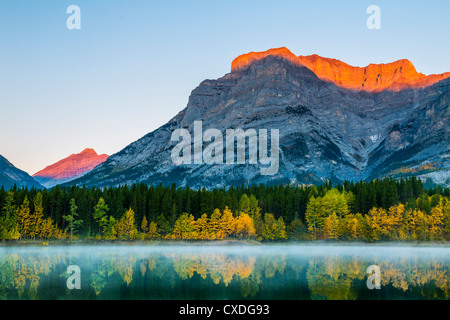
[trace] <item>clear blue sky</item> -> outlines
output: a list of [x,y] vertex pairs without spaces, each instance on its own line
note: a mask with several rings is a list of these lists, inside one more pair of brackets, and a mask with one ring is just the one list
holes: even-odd
[[[185,107],[190,93],[202,80],[218,78],[229,72],[232,60],[239,54],[284,46],[297,55],[317,54],[341,60],[352,65],[364,66],[370,63],[385,63],[404,58],[411,60],[419,72],[427,74],[450,71],[450,18],[450,2],[438,0],[418,1],[396,0],[313,1],[253,0],[201,1],[69,0],[0,0],[0,153],[18,167],[32,174],[46,166],[87,147],[92,147],[99,153],[112,154],[165,123]],[[81,9],[81,30],[68,30],[66,26],[67,6],[77,4]],[[381,30],[368,30],[366,9],[371,3],[381,7]]]

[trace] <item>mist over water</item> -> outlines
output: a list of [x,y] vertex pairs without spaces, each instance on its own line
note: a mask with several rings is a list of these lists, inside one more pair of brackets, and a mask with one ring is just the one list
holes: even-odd
[[[448,299],[450,295],[450,276],[449,272],[450,246],[373,245],[361,244],[344,245],[332,244],[220,245],[211,243],[207,244],[164,245],[105,245],[0,247],[0,299],[174,299],[178,300],[189,299],[341,299]],[[366,282],[368,277],[367,268],[372,265],[380,266],[381,273],[381,289],[368,290]],[[71,264],[80,267],[80,289],[67,289],[68,276],[67,269]]]

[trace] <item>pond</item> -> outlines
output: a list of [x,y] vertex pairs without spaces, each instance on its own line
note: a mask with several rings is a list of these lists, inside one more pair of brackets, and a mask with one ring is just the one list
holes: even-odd
[[[40,299],[44,300],[63,299],[92,299],[205,300],[246,300],[278,300],[343,299],[348,300],[367,299],[431,299],[448,300],[450,295],[450,246],[343,245],[327,245],[303,244],[281,245],[187,245],[90,245],[68,246],[15,246],[0,247],[0,299]],[[373,265],[379,268],[379,288],[369,289],[368,280],[373,274],[367,272],[368,267]]]

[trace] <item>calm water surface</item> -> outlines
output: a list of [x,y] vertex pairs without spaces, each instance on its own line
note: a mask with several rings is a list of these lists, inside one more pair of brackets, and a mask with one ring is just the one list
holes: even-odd
[[[228,246],[210,245],[118,245],[114,246],[102,246],[0,247],[0,299],[186,299],[302,299],[435,299],[448,300],[450,296],[450,276],[449,271],[450,247],[425,247],[352,245],[347,246],[329,245],[325,246],[301,245],[234,245]],[[381,271],[381,290],[371,290],[367,288],[367,268],[371,265],[378,265]],[[76,265],[80,268],[81,289],[68,290],[67,285],[69,265]]]

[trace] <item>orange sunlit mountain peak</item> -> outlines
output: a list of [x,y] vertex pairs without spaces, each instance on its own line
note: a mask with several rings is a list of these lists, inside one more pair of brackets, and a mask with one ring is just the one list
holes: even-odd
[[283,58],[287,60],[296,64],[300,64],[299,63],[298,57],[293,54],[290,50],[284,47],[276,48],[261,52],[251,52],[239,56],[233,60],[231,70],[232,72],[235,71],[247,68],[249,65],[255,61],[261,60],[269,56],[275,56]]
[[95,153],[96,157],[98,155],[96,151],[94,149],[90,148],[86,148],[81,152],[79,153],[85,155],[89,154],[94,155]]
[[94,149],[90,148],[86,148],[81,152],[77,154],[73,154],[53,164],[48,166],[42,170],[33,175],[33,177],[38,178],[43,178],[55,180],[64,180],[73,178],[81,175],[92,170],[96,166],[104,162],[109,156],[105,154],[99,155],[97,153]]
[[274,56],[282,58],[295,64],[305,66],[317,75],[317,77],[324,81],[333,83],[340,87],[353,90],[373,92],[380,92],[384,90],[399,91],[407,89],[418,89],[430,86],[440,81],[450,77],[450,72],[428,76],[418,72],[412,63],[406,59],[402,59],[391,63],[381,64],[370,64],[365,67],[355,67],[336,59],[325,58],[315,54],[307,56],[296,56],[288,49],[283,47],[260,52],[251,52],[240,56],[233,60],[231,70],[232,72],[245,69],[251,64],[256,61],[264,59],[269,56]]

